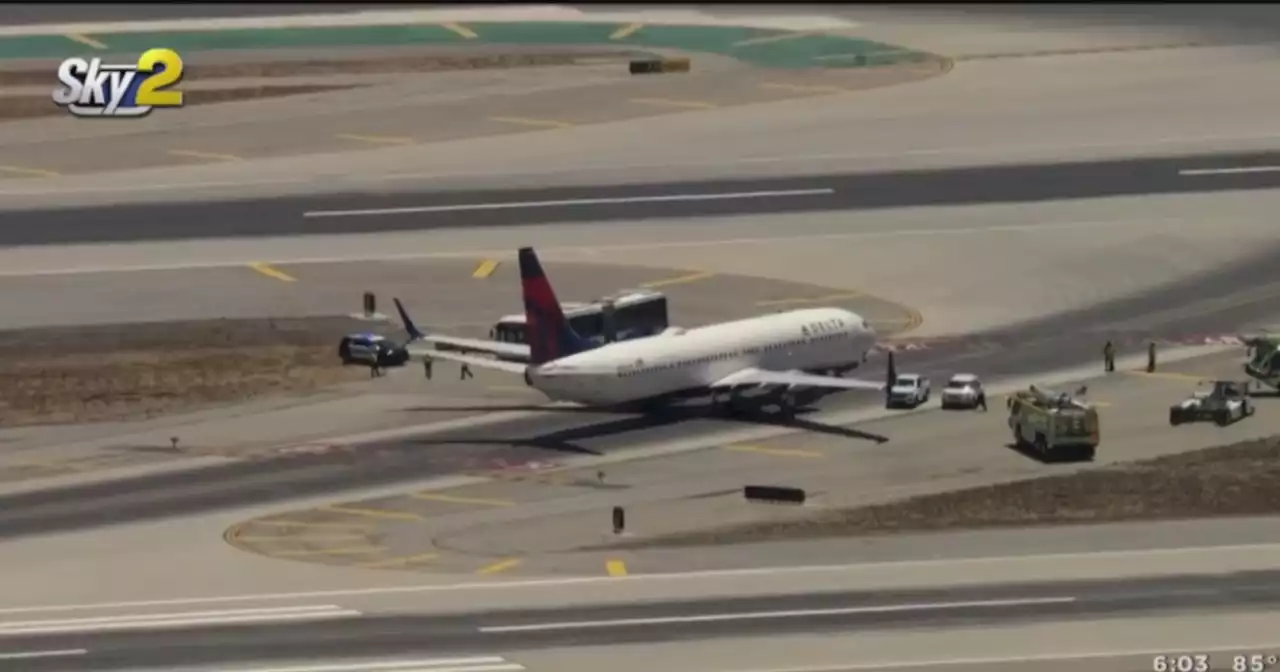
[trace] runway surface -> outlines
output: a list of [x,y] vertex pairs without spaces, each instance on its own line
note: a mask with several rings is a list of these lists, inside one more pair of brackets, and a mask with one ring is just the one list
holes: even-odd
[[354,194],[250,201],[9,212],[4,217],[22,225],[0,228],[0,245],[34,245],[410,231],[457,226],[462,216],[470,228],[564,222],[596,222],[824,211],[847,211],[923,206],[1014,203],[1121,196],[1273,189],[1280,186],[1280,152],[1198,155],[1168,158],[936,170],[877,174],[855,174],[767,180],[715,181],[587,188],[456,192],[385,196]]
[[1280,605],[1280,572],[1258,572],[1231,576],[1019,585],[945,590],[832,593],[789,597],[701,600],[603,608],[574,608],[452,616],[366,615],[343,606],[341,598],[293,608],[292,612],[242,609],[241,618],[259,617],[262,623],[236,626],[234,610],[205,615],[172,608],[140,610],[87,620],[72,616],[33,619],[0,618],[0,651],[86,650],[85,656],[30,660],[24,670],[103,670],[272,660],[319,656],[331,658],[422,655],[448,657],[554,648],[685,641],[752,636],[782,637],[801,633],[813,635],[850,631],[865,632],[983,625],[993,627],[1177,612],[1184,614],[1228,609],[1273,609]]

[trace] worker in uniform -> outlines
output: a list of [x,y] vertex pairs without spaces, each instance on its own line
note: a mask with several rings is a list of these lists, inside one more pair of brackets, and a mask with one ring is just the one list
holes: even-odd
[[983,412],[988,412],[986,396],[984,389],[979,389],[977,396],[977,406],[981,408]]
[[423,360],[424,375],[428,380],[432,378],[433,360],[429,355],[424,355]]
[[1114,372],[1115,368],[1114,360],[1115,358],[1115,346],[1109,339],[1104,346],[1103,352],[1104,356],[1104,366],[1106,372]]
[[462,363],[460,370],[460,380],[463,380],[474,377],[470,369],[468,364]]
[[1156,345],[1154,341],[1148,343],[1148,355],[1147,372],[1154,372],[1156,367]]

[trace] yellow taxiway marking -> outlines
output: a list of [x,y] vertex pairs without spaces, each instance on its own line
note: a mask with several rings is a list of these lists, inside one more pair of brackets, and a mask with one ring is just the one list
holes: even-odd
[[283,551],[273,551],[270,555],[277,556],[290,556],[329,555],[364,555],[380,553],[387,551],[386,547],[380,546],[354,546],[352,547],[322,549],[303,549]]
[[515,567],[521,564],[523,560],[516,558],[510,558],[492,564],[477,570],[476,574],[487,575],[494,574],[506,571]]
[[256,262],[249,265],[250,268],[263,275],[285,282],[295,282],[296,278],[264,262]]
[[606,562],[606,570],[609,576],[620,577],[628,575],[628,571],[624,562],[617,560],[610,560]]
[[416,141],[411,137],[366,135],[360,134],[336,134],[335,137],[341,139],[379,144],[402,145],[412,144]]
[[106,44],[88,35],[75,33],[65,35],[65,37],[70,40],[96,49],[103,50],[108,48]]
[[182,157],[203,159],[225,161],[241,161],[241,157],[229,154],[207,152],[191,150],[168,150],[169,154]]
[[820,31],[797,31],[793,32],[787,32],[782,34],[759,37],[742,40],[731,44],[732,47],[739,47],[759,45],[804,38],[820,34]]
[[1134,370],[1122,371],[1127,374],[1146,377],[1176,380],[1195,381],[1205,381],[1210,379],[1203,376],[1174,372],[1150,372]]
[[492,121],[503,123],[526,126],[546,128],[566,128],[574,126],[570,123],[554,120],[539,119],[522,117],[492,116],[487,118]]
[[644,27],[644,23],[632,23],[621,27],[615,31],[610,36],[610,40],[620,40],[630,36]]
[[502,507],[512,506],[514,502],[506,500],[476,498],[448,495],[436,493],[414,493],[409,496],[415,499],[448,503],[481,505],[485,506]]
[[452,22],[441,23],[440,25],[444,28],[466,39],[476,39],[479,35],[467,27],[461,24]]
[[296,536],[281,536],[277,535],[261,536],[243,536],[236,534],[235,539],[239,541],[254,542],[283,543],[314,543],[330,541],[358,541],[367,539],[364,535],[356,534],[341,534],[306,536],[302,535]]
[[701,101],[678,100],[658,98],[634,98],[629,101],[638,104],[673,107],[678,107],[690,109],[712,109],[718,107],[715,104]]
[[440,556],[436,553],[427,553],[417,555],[391,558],[384,560],[360,564],[359,566],[363,568],[374,569],[379,569],[404,566],[434,560]]
[[340,505],[328,505],[322,510],[338,513],[373,518],[377,518],[393,520],[424,521],[424,518],[415,514],[405,512]]
[[500,262],[495,260],[483,260],[473,273],[471,277],[481,279],[488,278],[495,272],[498,267]]
[[799,304],[809,304],[831,302],[865,297],[865,295],[857,292],[845,293],[806,298],[797,298],[759,301],[755,302],[757,306],[769,306]]
[[661,287],[670,285],[685,284],[713,277],[715,273],[707,272],[697,272],[677,277],[643,283],[641,283],[641,287],[650,288]]
[[37,177],[59,177],[60,173],[48,170],[8,165],[0,165],[0,172]]
[[799,85],[783,83],[761,83],[760,88],[772,90],[783,90],[801,93],[841,93],[849,91],[848,89],[836,86],[820,85]]
[[771,455],[791,457],[822,458],[826,457],[825,453],[795,449],[776,449],[745,445],[736,445],[734,446],[726,446],[725,449],[730,451],[755,453]]
[[319,522],[308,522],[281,520],[250,520],[240,525],[257,525],[277,527],[309,528],[322,529],[369,529],[375,526],[368,523]]

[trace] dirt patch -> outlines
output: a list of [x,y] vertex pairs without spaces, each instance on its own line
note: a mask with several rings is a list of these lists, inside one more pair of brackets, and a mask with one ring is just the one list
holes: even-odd
[[0,390],[0,425],[7,426],[137,419],[244,401],[269,395],[312,393],[330,385],[367,378],[367,372],[341,367],[335,351],[340,335],[369,327],[346,317],[285,320],[223,320],[40,329],[0,332],[0,375],[6,383]]
[[[206,90],[186,90],[184,101],[187,106],[270,98],[326,92],[356,88],[352,86],[295,85],[297,86],[263,86]],[[54,104],[48,95],[41,96],[22,96],[0,97],[0,120],[13,120],[54,116],[66,116],[66,110]]]
[[745,524],[713,530],[686,533],[599,548],[675,547],[875,535],[946,530],[1262,515],[1280,513],[1280,436],[1255,440],[1064,475],[1037,478],[911,498],[898,502],[836,511],[805,520]]
[[[185,65],[184,81],[235,78],[259,78],[361,74],[408,73],[485,69],[499,69],[572,65],[584,60],[608,59],[622,61],[630,54],[616,49],[568,53],[518,53],[409,55],[390,58],[337,59],[316,59],[218,63],[200,62],[200,54],[192,55]],[[21,70],[0,70],[0,87],[50,85],[54,83],[55,65]]]

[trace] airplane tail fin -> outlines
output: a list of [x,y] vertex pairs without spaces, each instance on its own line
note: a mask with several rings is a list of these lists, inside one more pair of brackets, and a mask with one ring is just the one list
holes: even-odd
[[539,364],[582,352],[591,348],[591,344],[573,331],[533,249],[529,246],[519,249],[518,255],[526,320],[527,340],[530,346],[530,363]]
[[393,298],[396,307],[404,327],[411,339],[418,340],[425,337],[425,333],[419,330],[410,317],[402,304],[398,298]]

